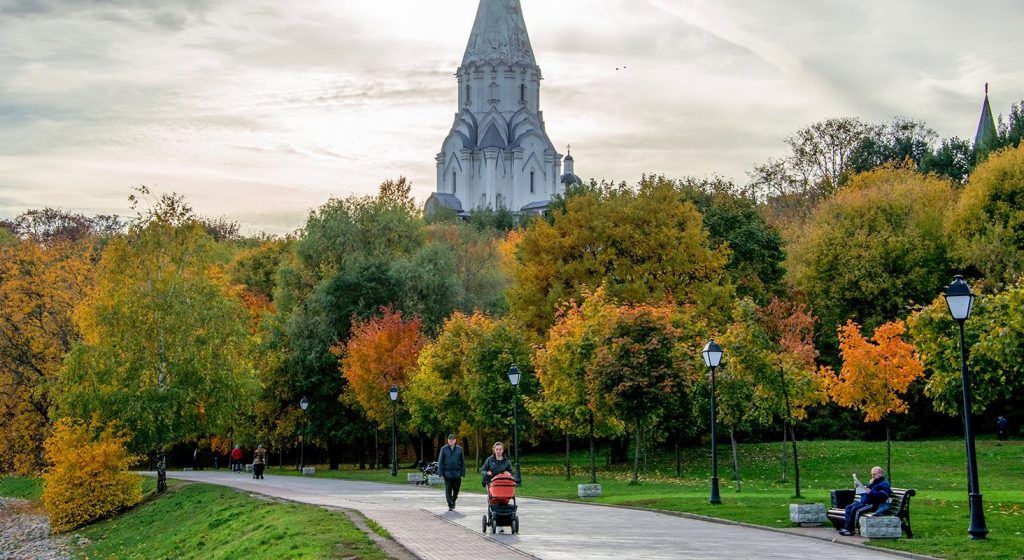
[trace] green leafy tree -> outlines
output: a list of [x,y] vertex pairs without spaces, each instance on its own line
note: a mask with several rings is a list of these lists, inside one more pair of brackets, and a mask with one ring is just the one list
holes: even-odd
[[664,411],[665,395],[685,390],[682,361],[677,344],[681,334],[672,321],[672,308],[639,305],[619,307],[610,319],[606,330],[598,341],[593,365],[589,373],[599,393],[599,400],[634,432],[636,450],[634,461],[632,483],[636,485],[639,481],[640,438],[642,430],[655,424]]
[[[1024,285],[1018,284],[1003,291],[992,294],[981,294],[975,304],[971,319],[965,322],[965,333],[969,350],[968,365],[972,380],[974,413],[1013,411],[1024,409],[1024,319],[1020,311],[1024,306]],[[925,394],[932,399],[936,411],[955,417],[963,412],[958,326],[951,318],[945,300],[940,296],[929,306],[911,316],[908,321],[909,332],[926,368]]]
[[110,241],[98,265],[96,285],[79,308],[75,318],[84,340],[69,353],[60,381],[58,414],[86,420],[120,421],[131,431],[134,450],[149,450],[215,433],[230,433],[240,410],[248,410],[256,391],[251,352],[253,341],[248,329],[248,314],[242,306],[230,297],[221,275],[210,273],[222,265],[216,245],[200,223],[186,214],[155,214],[150,221],[133,226],[127,235]]

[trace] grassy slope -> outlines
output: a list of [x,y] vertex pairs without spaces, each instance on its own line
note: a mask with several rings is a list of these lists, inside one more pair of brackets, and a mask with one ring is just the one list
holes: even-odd
[[[715,507],[708,504],[710,452],[705,449],[685,449],[681,477],[676,478],[671,457],[651,457],[641,485],[629,486],[630,472],[626,469],[600,470],[598,477],[605,490],[600,502],[695,513],[775,527],[789,527],[788,504],[795,501],[828,503],[829,489],[850,487],[852,473],[857,472],[863,481],[868,479],[870,466],[884,463],[885,445],[877,442],[821,441],[801,443],[801,476],[803,500],[793,500],[792,464],[789,469],[789,483],[780,483],[780,444],[740,445],[742,491],[736,492],[731,477],[731,458],[728,442],[719,449],[723,505]],[[876,543],[883,546],[953,559],[1024,559],[1024,443],[979,440],[979,469],[990,537],[987,541],[971,542],[967,539],[968,514],[966,495],[965,454],[961,440],[915,442],[893,442],[894,486],[915,488],[919,493],[910,506],[915,539]],[[584,470],[589,461],[584,453],[573,454],[574,479],[566,482],[561,456],[524,456],[522,495],[576,500],[576,484],[589,481]],[[387,471],[346,470],[333,472],[318,470],[319,475],[396,483]],[[399,474],[397,482],[405,481],[405,472]]]
[[0,496],[18,498],[36,501],[41,497],[42,491],[42,482],[40,478],[17,477],[0,477]]
[[79,532],[94,542],[83,550],[83,557],[91,559],[116,559],[121,560],[159,558],[192,559],[251,558],[302,559],[353,558],[373,560],[388,558],[344,514],[332,512],[313,506],[268,501],[226,488],[199,484],[188,484],[174,489],[165,496],[150,500],[125,515],[87,527]]

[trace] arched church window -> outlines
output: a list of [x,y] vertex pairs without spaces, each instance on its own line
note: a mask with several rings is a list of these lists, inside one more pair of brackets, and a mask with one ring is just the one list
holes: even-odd
[[452,194],[457,193],[457,176],[456,172],[452,172]]
[[496,103],[500,101],[499,94],[499,85],[495,82],[490,83],[490,100],[492,103]]
[[531,170],[530,175],[530,192],[531,194],[535,193],[535,172]]
[[526,85],[521,83],[520,88],[520,102],[522,103],[526,103]]
[[468,84],[465,87],[465,104],[470,106],[471,102],[471,86],[472,85]]
[[499,194],[496,195],[496,209],[500,209],[504,208],[504,199],[503,195],[499,193]]

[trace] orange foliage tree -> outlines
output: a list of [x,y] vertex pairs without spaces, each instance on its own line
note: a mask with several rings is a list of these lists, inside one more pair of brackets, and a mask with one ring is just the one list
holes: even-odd
[[419,355],[426,342],[419,317],[406,321],[400,312],[387,307],[382,309],[379,316],[354,325],[352,335],[346,345],[335,345],[332,352],[341,357],[340,369],[357,401],[370,419],[383,424],[391,421],[392,407],[387,394],[392,384],[404,389],[417,366]]
[[[883,324],[876,329],[870,340],[863,336],[860,325],[850,321],[837,330],[843,364],[839,374],[824,368],[823,373],[830,397],[839,405],[857,410],[864,414],[866,422],[883,421],[889,414],[902,414],[908,412],[908,403],[902,398],[915,380],[923,376],[924,367],[913,345],[903,340],[906,329],[905,323],[901,320]],[[889,426],[886,422],[887,470],[891,475],[891,440]]]

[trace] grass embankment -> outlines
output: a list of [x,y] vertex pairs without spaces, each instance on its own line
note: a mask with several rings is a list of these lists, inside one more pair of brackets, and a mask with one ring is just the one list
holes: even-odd
[[42,493],[42,480],[38,478],[22,477],[0,477],[0,496],[12,498],[18,498],[33,501],[38,501]]
[[[221,558],[333,559],[383,560],[387,558],[343,513],[331,512],[314,506],[272,501],[218,486],[170,481],[170,491],[162,496],[154,496],[155,480],[146,477],[143,481],[147,498],[141,505],[117,517],[80,529],[77,534],[88,539],[79,553],[82,558],[97,560],[108,559],[124,560],[156,558],[172,558],[178,560]],[[0,478],[0,495],[38,500],[42,489],[40,478]]]
[[[780,443],[741,445],[739,451],[742,487],[738,493],[732,479],[730,448],[726,445],[720,447],[721,506],[708,504],[710,452],[706,449],[688,449],[683,452],[681,475],[676,478],[673,457],[651,455],[640,485],[630,485],[631,472],[627,466],[609,469],[599,468],[598,480],[603,486],[604,496],[596,501],[603,503],[691,513],[773,527],[789,527],[788,504],[798,502],[828,503],[830,489],[852,487],[851,473],[857,472],[862,480],[868,480],[870,467],[885,463],[885,442],[818,441],[800,443],[802,500],[793,499],[792,464],[788,470],[788,483],[781,482]],[[1024,442],[978,441],[980,479],[990,536],[986,541],[969,542],[966,532],[969,520],[966,492],[965,452],[962,440],[903,442],[893,442],[893,485],[918,490],[910,506],[915,539],[895,541],[877,541],[874,545],[952,559],[1021,559],[1024,553]],[[565,480],[563,455],[524,455],[522,465],[524,484],[519,494],[526,496],[576,500],[576,484],[588,482],[588,456],[583,452],[572,454],[573,479]],[[317,476],[404,483],[407,470],[394,479],[387,471],[317,470]],[[475,489],[468,480],[465,489]]]

